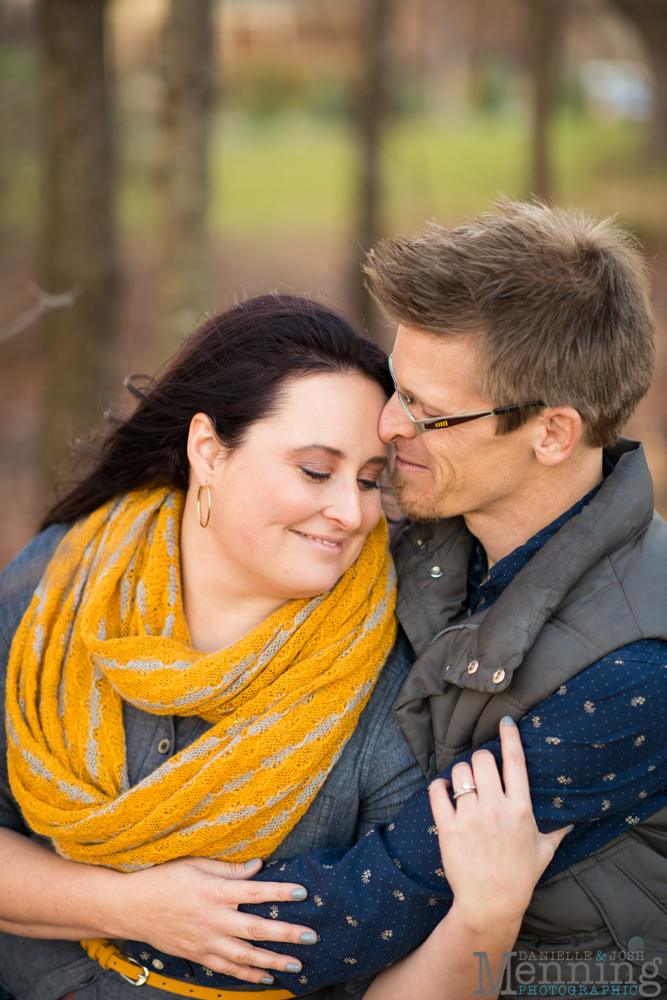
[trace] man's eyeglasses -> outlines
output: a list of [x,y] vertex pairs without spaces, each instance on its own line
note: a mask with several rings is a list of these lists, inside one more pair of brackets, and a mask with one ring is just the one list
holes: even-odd
[[422,434],[428,431],[455,426],[459,424],[486,417],[502,414],[524,408],[546,405],[541,401],[536,401],[496,408],[478,412],[463,414],[425,418],[416,418],[410,411],[409,406],[413,402],[411,397],[399,392],[393,369],[391,354],[388,360],[389,368],[394,384],[395,390],[405,414],[411,421],[418,433]]

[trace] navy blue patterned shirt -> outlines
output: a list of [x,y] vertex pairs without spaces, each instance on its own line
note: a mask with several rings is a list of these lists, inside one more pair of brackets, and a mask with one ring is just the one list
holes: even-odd
[[[541,831],[548,831],[575,823],[540,881],[544,881],[582,859],[667,804],[667,642],[643,639],[609,654],[579,673],[528,713],[518,724],[526,756],[534,812]],[[318,851],[264,870],[257,878],[303,884],[310,893],[305,902],[242,906],[243,911],[312,926],[321,937],[317,946],[269,945],[272,950],[297,956],[303,963],[302,974],[275,973],[276,983],[299,995],[328,984],[375,973],[408,952],[426,938],[451,905],[452,894],[444,875],[426,788],[415,794],[389,826],[377,827],[351,849]],[[470,606],[489,607],[527,562],[568,519],[581,511],[597,492],[598,486],[563,515],[495,565],[484,583],[485,555],[478,550],[472,554],[469,581]],[[500,763],[500,741],[496,740],[485,745]],[[217,975],[206,984],[223,986],[234,981]],[[450,777],[451,765],[440,776]],[[470,760],[471,752],[459,759]]]

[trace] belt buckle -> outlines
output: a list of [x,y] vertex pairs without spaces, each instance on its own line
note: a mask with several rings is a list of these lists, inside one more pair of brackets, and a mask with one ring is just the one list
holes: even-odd
[[117,970],[118,973],[125,981],[134,986],[142,986],[147,982],[150,972],[148,968],[141,965],[132,958],[128,956],[124,956],[125,961],[129,962],[137,966],[138,969],[141,969],[141,973],[138,979],[134,980]]

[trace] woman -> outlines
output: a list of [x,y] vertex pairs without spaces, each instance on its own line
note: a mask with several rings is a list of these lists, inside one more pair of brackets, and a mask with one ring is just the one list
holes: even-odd
[[[247,945],[238,937],[307,943],[318,940],[310,928],[258,922],[236,911],[239,902],[299,899],[307,894],[301,886],[239,881],[259,870],[255,857],[313,847],[311,815],[320,823],[326,783],[343,774],[348,822],[340,843],[352,843],[365,825],[386,821],[423,782],[391,713],[392,699],[410,663],[404,639],[395,643],[395,585],[376,484],[388,458],[375,428],[390,386],[382,353],[330,310],[301,299],[267,297],[240,304],[198,330],[155,384],[136,393],[138,410],[109,435],[96,469],[46,517],[46,530],[4,575],[5,639],[12,644],[7,673],[7,761],[12,793],[3,794],[0,982],[19,1000],[51,1000],[77,988],[91,998],[123,997],[133,988],[94,964],[75,942],[103,937],[144,941],[163,952],[269,987],[268,967],[296,974],[301,962]],[[382,731],[377,767],[369,768],[363,735]],[[405,965],[429,967],[428,945]]]

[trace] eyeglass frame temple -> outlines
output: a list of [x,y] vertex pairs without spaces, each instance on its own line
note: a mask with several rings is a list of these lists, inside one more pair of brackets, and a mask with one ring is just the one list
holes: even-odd
[[518,409],[536,406],[545,406],[544,401],[535,401],[496,408],[490,410],[458,415],[427,418],[414,418],[407,408],[398,389],[392,365],[392,353],[388,358],[388,365],[398,398],[403,410],[417,430],[421,434],[431,430],[445,428],[473,420],[479,419],[514,411]]

